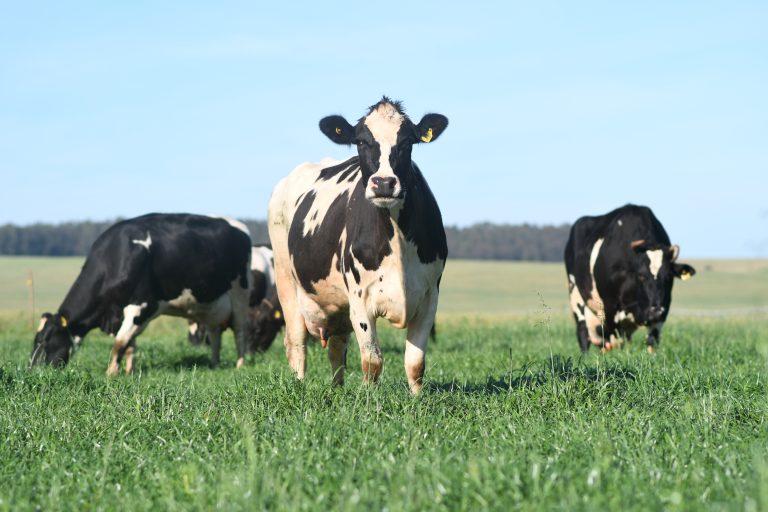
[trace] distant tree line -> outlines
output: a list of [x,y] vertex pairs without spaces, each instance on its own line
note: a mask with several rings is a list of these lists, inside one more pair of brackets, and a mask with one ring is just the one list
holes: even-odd
[[[568,225],[551,226],[519,225],[481,223],[466,227],[446,227],[450,258],[461,259],[551,261],[561,261],[569,229]],[[94,240],[117,220],[108,222],[70,222],[55,224],[40,223],[23,226],[8,224],[0,226],[0,255],[75,256],[86,255]],[[244,220],[250,230],[254,243],[269,243],[266,221]]]

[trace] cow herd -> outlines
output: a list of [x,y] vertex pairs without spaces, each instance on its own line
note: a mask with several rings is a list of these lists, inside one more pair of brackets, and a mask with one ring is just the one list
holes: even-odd
[[[337,114],[320,120],[320,129],[333,143],[356,146],[357,154],[346,160],[301,164],[275,186],[268,207],[268,227],[271,246],[253,246],[246,226],[231,218],[185,214],[150,214],[116,223],[95,241],[81,271],[55,314],[43,314],[35,338],[30,363],[66,364],[83,337],[95,327],[115,337],[107,373],[115,376],[123,363],[126,374],[132,372],[136,338],[159,314],[188,318],[190,342],[211,344],[211,366],[218,366],[222,331],[230,327],[235,334],[238,367],[242,366],[246,353],[266,350],[284,324],[287,362],[300,380],[305,376],[308,338],[318,338],[328,353],[334,384],[343,384],[349,334],[354,333],[359,349],[364,381],[376,382],[384,366],[375,323],[379,317],[406,331],[404,366],[411,392],[419,393],[424,375],[427,343],[434,326],[440,282],[448,252],[440,210],[423,174],[410,157],[414,146],[436,141],[448,125],[446,116],[428,113],[416,124],[406,114],[401,104],[384,97],[353,125]],[[672,245],[662,225],[648,208],[628,205],[600,217],[581,217],[572,227],[565,254],[570,300],[581,350],[586,351],[592,343],[607,351],[617,346],[641,326],[648,328],[647,345],[652,352],[659,342],[662,326],[669,312],[673,279],[693,276],[694,268],[676,261],[680,247]]]

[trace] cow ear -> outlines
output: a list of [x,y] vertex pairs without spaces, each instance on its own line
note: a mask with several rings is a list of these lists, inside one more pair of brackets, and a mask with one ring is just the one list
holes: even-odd
[[417,142],[421,142],[428,143],[436,140],[448,125],[448,118],[439,114],[426,114],[418,124],[416,127],[417,137]]
[[674,263],[677,259],[679,255],[680,249],[679,245],[675,244],[674,244],[670,246],[668,250],[670,254],[670,261]]
[[687,264],[678,264],[676,263],[672,265],[673,275],[684,280],[690,279],[696,273],[695,269],[691,266]]
[[322,119],[319,124],[320,129],[329,139],[338,144],[351,145],[354,141],[354,129],[342,116],[332,115]]

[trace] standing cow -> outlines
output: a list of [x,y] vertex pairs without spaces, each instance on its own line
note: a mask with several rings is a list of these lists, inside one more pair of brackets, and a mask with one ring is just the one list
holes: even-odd
[[230,219],[184,214],[160,214],[154,213],[120,222],[107,229],[94,243],[81,271],[57,312],[44,314],[35,337],[31,363],[67,364],[73,348],[89,331],[97,327],[116,337],[107,373],[114,376],[124,355],[126,373],[133,371],[133,358],[137,337],[155,317],[162,314],[191,318],[209,328],[212,348],[212,366],[218,366],[221,340],[221,326],[231,318],[236,335],[238,357],[237,366],[242,366],[245,349],[251,249],[250,237],[246,225]]
[[[268,245],[253,245],[251,256],[251,274],[252,278],[249,299],[248,345],[245,350],[250,353],[266,351],[271,345],[284,323],[275,285],[273,251]],[[190,319],[188,323],[188,341],[193,345],[211,344],[206,327]],[[227,322],[226,327],[231,327],[231,322]]]
[[642,206],[626,205],[602,216],[582,217],[572,226],[565,251],[565,261],[570,297],[570,303],[577,326],[577,337],[582,351],[587,351],[591,342],[606,351],[619,345],[623,339],[629,339],[639,326],[648,327],[647,343],[648,352],[654,352],[660,338],[662,327],[669,313],[674,278],[688,279],[696,273],[690,265],[677,262],[679,246],[671,244],[666,231],[650,209]]
[[383,361],[376,331],[376,318],[384,317],[397,328],[406,328],[405,368],[411,391],[416,394],[421,388],[425,365],[425,353],[438,302],[438,287],[447,255],[446,238],[440,211],[423,175],[411,158],[412,145],[436,140],[448,125],[447,117],[437,114],[426,114],[417,125],[406,115],[400,103],[383,97],[353,126],[340,116],[330,116],[320,120],[320,130],[336,144],[356,145],[358,154],[342,162],[330,161],[302,164],[275,187],[269,205],[268,226],[274,252],[278,292],[286,323],[285,346],[289,364],[301,380],[305,373],[307,335],[317,336],[328,349],[334,383],[343,384],[348,334],[353,331],[359,344],[364,382],[375,382],[382,371]]

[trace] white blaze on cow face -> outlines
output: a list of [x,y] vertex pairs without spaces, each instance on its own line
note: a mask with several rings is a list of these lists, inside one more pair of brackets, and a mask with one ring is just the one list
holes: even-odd
[[148,250],[149,250],[152,243],[151,236],[149,232],[147,232],[147,238],[144,240],[140,240],[136,239],[132,240],[133,243],[144,247]]
[[658,279],[658,274],[663,264],[663,250],[659,249],[655,250],[651,250],[645,251],[650,261],[649,265],[649,269],[654,279]]
[[[368,180],[365,197],[377,206],[390,208],[402,202],[402,185],[391,166],[390,156],[397,143],[397,136],[404,119],[403,115],[392,105],[385,102],[369,114],[365,119],[364,123],[370,131],[375,141],[379,145],[380,153],[378,168],[374,174]],[[374,178],[395,179],[395,185],[391,197],[376,197]]]

